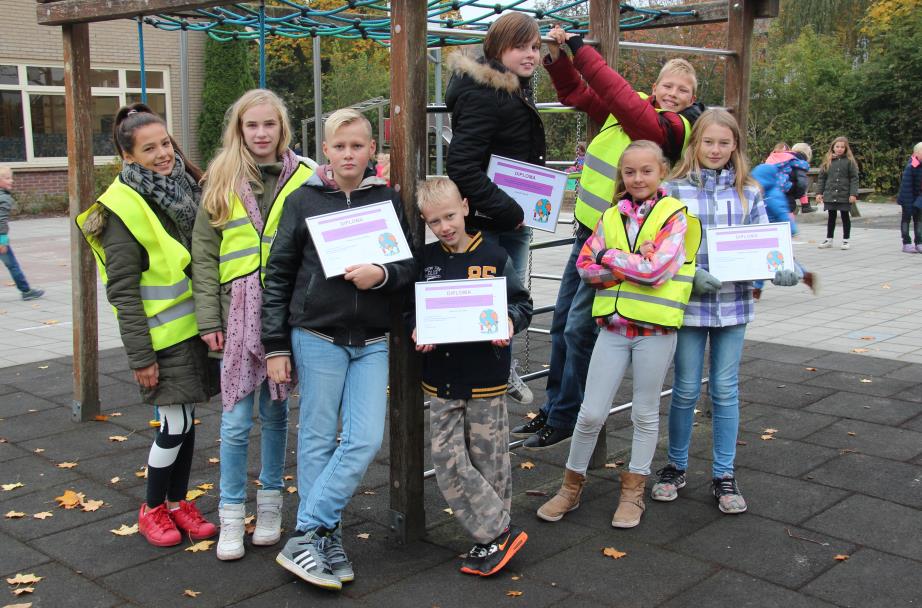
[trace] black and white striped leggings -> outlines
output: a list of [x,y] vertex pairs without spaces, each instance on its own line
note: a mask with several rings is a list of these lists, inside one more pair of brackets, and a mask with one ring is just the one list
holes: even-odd
[[158,406],[160,422],[148,459],[147,506],[153,509],[167,501],[176,502],[185,499],[189,481],[194,447],[194,404],[189,404]]

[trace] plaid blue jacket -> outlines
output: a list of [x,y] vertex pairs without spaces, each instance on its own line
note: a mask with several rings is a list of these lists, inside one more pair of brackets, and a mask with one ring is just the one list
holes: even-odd
[[[756,185],[745,185],[744,192],[748,213],[744,212],[743,205],[734,186],[735,174],[732,168],[719,171],[705,169],[698,173],[692,173],[684,178],[667,182],[665,187],[669,195],[679,199],[687,205],[689,212],[697,216],[701,223],[702,239],[696,258],[696,266],[705,270],[709,269],[707,242],[707,229],[731,225],[768,223],[768,217],[760,188]],[[722,327],[750,323],[754,318],[754,305],[751,282],[726,282],[715,294],[692,295],[685,312],[683,326],[704,327]]]

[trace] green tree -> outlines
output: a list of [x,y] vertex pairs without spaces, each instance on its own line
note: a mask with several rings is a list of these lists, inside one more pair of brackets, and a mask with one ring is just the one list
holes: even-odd
[[818,33],[835,36],[840,45],[850,52],[857,48],[862,38],[860,28],[860,17],[875,0],[782,0],[778,20],[784,40],[790,42],[796,39],[805,27],[810,26]]
[[202,108],[199,120],[199,147],[204,164],[209,162],[220,144],[226,110],[246,91],[255,87],[255,83],[249,68],[248,43],[244,41],[217,42],[208,37],[205,48],[204,77],[202,96]]

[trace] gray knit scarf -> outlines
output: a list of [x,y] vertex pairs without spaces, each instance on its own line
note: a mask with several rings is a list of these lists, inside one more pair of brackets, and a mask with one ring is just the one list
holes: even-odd
[[188,249],[191,243],[193,227],[200,199],[201,189],[192,176],[187,173],[182,158],[176,154],[174,168],[170,175],[165,176],[152,171],[136,163],[124,163],[121,173],[122,181],[140,194],[147,200],[157,205],[172,221],[178,230],[181,243]]

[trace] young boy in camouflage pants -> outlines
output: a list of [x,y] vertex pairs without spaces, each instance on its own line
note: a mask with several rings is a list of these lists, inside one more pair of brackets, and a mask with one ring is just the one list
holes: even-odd
[[431,449],[438,484],[453,513],[476,542],[462,563],[461,572],[488,577],[502,569],[527,540],[525,531],[511,524],[511,472],[508,448],[509,430],[505,399],[510,361],[509,337],[528,326],[532,315],[532,300],[513,268],[506,252],[498,246],[484,242],[480,233],[468,234],[465,230],[465,218],[469,212],[468,204],[452,181],[446,178],[438,178],[418,184],[417,201],[422,217],[439,241],[428,245],[421,252],[420,281],[471,279],[505,276],[510,333],[506,338],[490,341],[433,345],[417,343],[416,350],[424,354],[422,380],[423,391],[430,396]]

